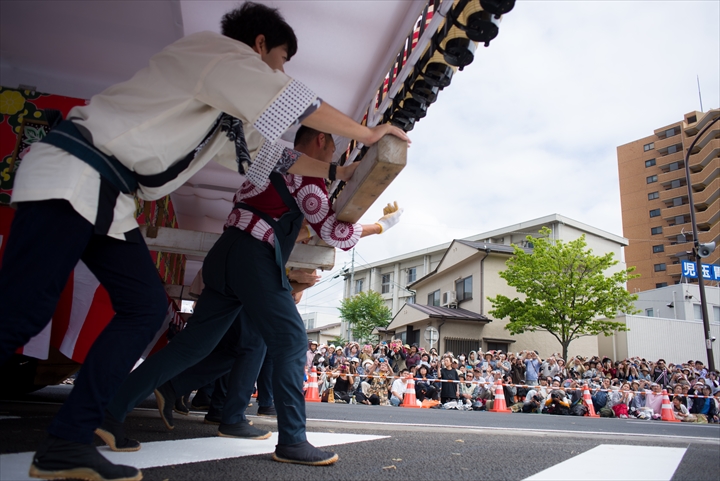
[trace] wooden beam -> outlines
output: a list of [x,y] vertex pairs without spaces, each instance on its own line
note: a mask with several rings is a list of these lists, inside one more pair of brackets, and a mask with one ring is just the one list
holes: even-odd
[[[386,135],[368,150],[353,176],[340,193],[334,204],[334,209],[339,220],[354,223],[358,221],[397,176],[407,163],[407,142],[391,135]],[[379,210],[378,217],[382,214]]]
[[[150,229],[146,226],[140,226],[140,230],[150,250],[204,257],[219,238],[221,234],[184,230],[165,227],[159,227]],[[290,257],[286,267],[330,270],[334,267],[335,255],[335,249],[328,246],[296,244]]]

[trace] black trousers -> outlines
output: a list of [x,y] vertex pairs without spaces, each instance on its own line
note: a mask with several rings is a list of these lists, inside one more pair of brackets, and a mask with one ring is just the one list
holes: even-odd
[[245,310],[264,341],[273,362],[273,390],[278,417],[279,444],[295,444],[305,441],[305,403],[302,387],[306,357],[307,337],[303,323],[289,290],[284,287],[280,268],[276,262],[274,249],[267,243],[255,239],[249,233],[233,228],[228,228],[208,254],[204,262],[203,273],[205,285],[195,309],[184,330],[177,334],[169,344],[149,358],[129,375],[107,409],[118,420],[123,421],[128,413],[157,387],[209,355],[233,323],[241,309]]
[[102,423],[105,408],[164,320],[168,305],[167,297],[157,271],[142,237],[136,232],[137,242],[127,242],[94,233],[94,226],[77,213],[65,199],[20,203],[12,224],[0,272],[0,363],[5,362],[17,349],[42,330],[50,321],[61,293],[69,277],[79,260],[83,261],[109,293],[116,314],[93,344],[77,377],[71,393],[50,426],[49,433],[60,438],[83,443],[92,443],[94,430]]

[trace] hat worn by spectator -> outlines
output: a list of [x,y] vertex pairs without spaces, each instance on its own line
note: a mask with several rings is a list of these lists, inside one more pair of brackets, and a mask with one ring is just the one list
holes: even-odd
[[358,363],[360,362],[359,358],[355,357],[353,357],[350,361],[350,362],[354,362]]
[[372,365],[373,363],[373,361],[372,361],[368,359],[369,360],[365,360],[362,364],[364,366],[368,365]]

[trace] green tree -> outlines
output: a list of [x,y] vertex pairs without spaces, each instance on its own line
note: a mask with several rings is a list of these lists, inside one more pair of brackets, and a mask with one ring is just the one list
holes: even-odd
[[328,341],[330,345],[331,344],[340,348],[342,348],[349,341],[341,337],[341,335],[338,335]]
[[567,243],[549,240],[550,229],[542,228],[540,238],[527,237],[534,247],[531,254],[514,245],[514,257],[507,261],[508,270],[500,272],[500,276],[519,293],[525,296],[524,300],[499,295],[489,299],[493,307],[489,313],[498,318],[510,318],[506,327],[513,335],[525,332],[545,331],[551,334],[561,343],[563,359],[567,359],[567,351],[571,342],[583,336],[610,335],[615,331],[627,331],[624,324],[600,318],[614,319],[618,312],[636,313],[633,303],[638,297],[629,293],[625,286],[627,280],[639,276],[631,274],[635,267],[608,275],[605,270],[617,264],[613,253],[597,256],[593,255],[591,249],[586,249],[585,236]]
[[351,298],[343,299],[340,308],[340,317],[348,323],[355,339],[361,342],[370,342],[377,339],[371,332],[377,327],[386,327],[389,323],[392,317],[391,310],[385,305],[381,295],[374,291],[370,290],[359,293]]

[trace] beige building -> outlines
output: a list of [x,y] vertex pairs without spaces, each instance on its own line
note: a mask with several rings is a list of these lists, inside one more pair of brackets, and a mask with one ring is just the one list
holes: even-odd
[[[652,135],[618,147],[617,152],[624,236],[630,241],[625,250],[625,260],[628,266],[634,266],[641,277],[629,281],[628,289],[632,292],[649,290],[679,283],[681,279],[681,260],[687,260],[687,252],[691,250],[693,241],[684,158],[687,150],[700,131],[720,115],[720,108],[705,112],[689,112],[682,120],[655,130]],[[700,243],[720,242],[720,122],[716,122],[698,141],[689,158],[690,178]],[[719,264],[720,249],[716,249],[712,256],[703,260],[704,264]]]
[[[382,293],[394,316],[383,336],[401,338],[406,343],[416,342],[427,350],[431,345],[425,340],[425,329],[433,326],[438,332],[440,351],[466,352],[479,349],[498,349],[516,351],[536,348],[543,356],[562,350],[553,335],[538,332],[512,336],[504,328],[506,321],[491,318],[487,313],[491,307],[487,298],[501,294],[511,297],[518,295],[499,275],[513,251],[511,243],[530,249],[526,235],[538,236],[542,226],[551,229],[551,237],[567,242],[585,235],[588,246],[598,255],[612,251],[620,262],[614,269],[625,269],[620,250],[627,244],[626,239],[557,214],[514,225],[378,262],[355,272],[353,286],[360,290],[370,288]],[[571,353],[590,355],[597,354],[597,339],[588,337],[572,342]],[[350,276],[346,280],[346,296],[350,294]]]

